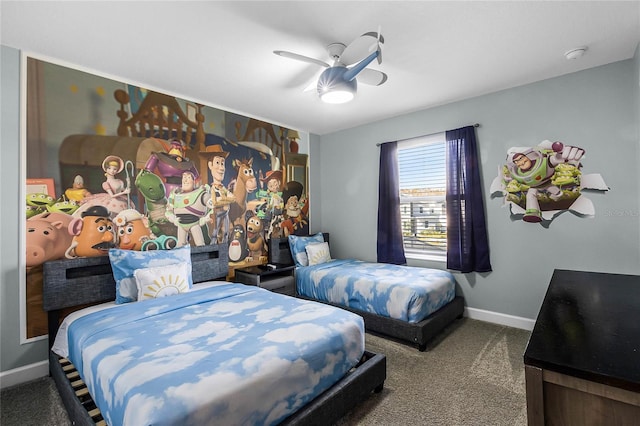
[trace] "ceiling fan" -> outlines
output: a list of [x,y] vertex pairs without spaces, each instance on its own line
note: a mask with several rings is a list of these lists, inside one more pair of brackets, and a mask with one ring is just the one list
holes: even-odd
[[334,64],[331,65],[321,60],[290,52],[278,50],[273,51],[276,55],[317,65],[326,68],[319,77],[316,86],[320,98],[327,103],[344,103],[353,99],[357,91],[357,82],[370,85],[379,86],[387,80],[387,74],[377,70],[366,68],[376,58],[379,65],[382,61],[382,46],[384,39],[379,32],[366,32],[348,45],[340,43],[333,43],[327,46],[327,51]]

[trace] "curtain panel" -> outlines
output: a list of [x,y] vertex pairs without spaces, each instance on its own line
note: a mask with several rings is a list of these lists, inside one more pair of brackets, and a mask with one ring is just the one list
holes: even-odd
[[388,263],[401,265],[406,264],[406,258],[404,252],[401,223],[399,187],[399,178],[397,154],[397,141],[382,144],[380,148],[379,183],[377,246],[377,261],[381,263]]
[[465,273],[472,272],[488,272],[492,270],[490,261],[482,187],[481,182],[477,144],[474,125],[458,129],[446,131],[447,157],[447,178],[446,199],[447,229],[447,268]]

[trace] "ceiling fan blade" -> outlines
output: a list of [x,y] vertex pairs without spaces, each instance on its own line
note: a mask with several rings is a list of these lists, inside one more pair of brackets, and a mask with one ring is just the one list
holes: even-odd
[[364,70],[366,66],[370,63],[377,57],[379,52],[376,50],[361,61],[345,72],[343,77],[347,81],[351,81],[360,73]]
[[384,38],[380,32],[381,27],[379,25],[378,32],[368,32],[363,34],[362,36],[368,36],[376,38],[379,42],[380,43],[384,44]]
[[303,92],[307,92],[309,91],[316,90],[319,77],[324,70],[322,70],[314,76],[314,78],[308,82],[303,90]]
[[347,66],[352,65],[361,61],[369,55],[372,51],[377,49],[378,43],[378,33],[374,32],[368,32],[359,37],[346,47],[340,58],[341,63]]
[[388,78],[386,74],[380,71],[367,68],[365,68],[357,75],[357,79],[358,83],[370,85],[377,86],[381,85],[386,82]]
[[309,63],[315,64],[324,67],[329,67],[330,65],[322,61],[312,58],[294,53],[286,51],[274,50],[273,53],[280,56]]

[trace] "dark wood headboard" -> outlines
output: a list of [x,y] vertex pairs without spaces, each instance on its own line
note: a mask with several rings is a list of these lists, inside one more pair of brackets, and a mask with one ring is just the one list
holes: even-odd
[[[268,252],[269,256],[269,263],[276,264],[289,265],[293,265],[294,263],[291,253],[288,238],[284,237],[285,238],[273,238],[269,240]],[[328,243],[329,241],[329,233],[323,233],[324,240]]]

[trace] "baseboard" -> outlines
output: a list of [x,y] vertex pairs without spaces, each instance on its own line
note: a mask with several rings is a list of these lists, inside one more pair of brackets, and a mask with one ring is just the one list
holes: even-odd
[[535,319],[531,319],[520,317],[473,308],[465,308],[464,316],[473,319],[507,326],[532,331],[535,324]]
[[31,364],[10,370],[0,372],[0,389],[6,388],[31,381],[49,375],[49,364],[48,360]]

